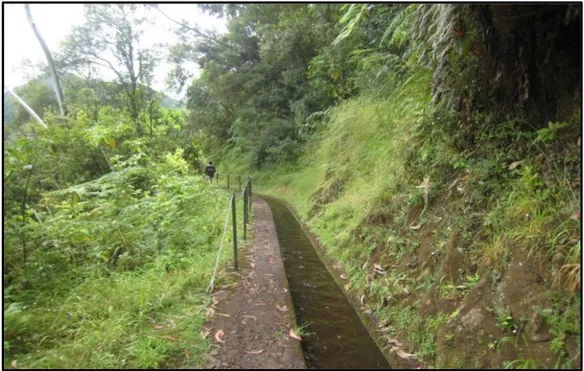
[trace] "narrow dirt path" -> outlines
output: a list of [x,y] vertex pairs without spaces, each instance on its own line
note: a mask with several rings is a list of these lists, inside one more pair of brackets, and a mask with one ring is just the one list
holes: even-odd
[[215,292],[214,297],[214,314],[205,326],[214,348],[209,354],[206,368],[231,368],[254,369],[287,368],[306,368],[299,340],[289,337],[289,330],[294,327],[295,319],[286,276],[280,253],[278,241],[271,209],[264,200],[253,197],[253,208],[255,218],[253,224],[253,241],[242,253],[239,272],[241,276],[233,288]]

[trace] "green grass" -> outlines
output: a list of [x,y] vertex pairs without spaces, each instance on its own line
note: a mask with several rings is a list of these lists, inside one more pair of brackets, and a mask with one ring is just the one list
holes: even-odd
[[[201,367],[210,344],[199,335],[211,297],[206,292],[212,274],[230,196],[224,191],[208,185],[201,178],[171,165],[175,158],[168,164],[155,165],[152,172],[140,169],[132,173],[150,181],[148,191],[127,186],[132,183],[126,171],[115,172],[95,181],[49,195],[52,211],[39,212],[42,222],[28,226],[30,235],[28,265],[19,265],[19,239],[9,237],[4,259],[9,262],[11,283],[4,291],[4,366],[9,367],[14,360],[19,368],[122,368]],[[220,272],[232,256],[231,243],[231,222],[221,256]],[[111,254],[120,246],[125,247],[115,265],[111,266]],[[227,278],[219,272],[214,287],[227,283]],[[243,210],[238,200],[238,226],[240,230]],[[81,194],[80,198],[69,198],[72,191]],[[19,282],[25,278],[32,287],[26,287]]]
[[307,332],[306,329],[309,327],[310,323],[305,323],[301,325],[297,324],[296,324],[293,329],[294,333],[302,338],[303,338],[312,334],[312,333]]
[[80,285],[61,297],[48,297],[29,308],[5,318],[7,322],[6,331],[18,331],[23,339],[23,353],[12,355],[20,367],[41,368],[116,368],[120,367],[141,368],[161,367],[171,357],[189,351],[200,365],[203,360],[202,355],[209,345],[197,335],[204,320],[205,308],[209,301],[204,291],[207,280],[200,272],[208,269],[209,261],[194,259],[193,268],[167,274],[164,268],[148,270],[144,272],[116,274],[112,277],[95,279]]
[[[523,131],[522,120],[511,120],[479,130],[472,150],[457,147],[460,140],[456,112],[430,105],[423,91],[430,85],[409,87],[414,93],[412,99],[397,95],[382,99],[365,95],[345,101],[332,109],[330,117],[315,140],[307,144],[303,156],[294,164],[275,164],[259,171],[249,171],[244,159],[227,154],[228,171],[248,172],[254,178],[254,191],[286,200],[295,207],[300,217],[318,237],[328,255],[339,262],[350,283],[349,293],[358,299],[364,294],[382,321],[398,322],[417,353],[430,361],[435,355],[434,334],[443,321],[431,318],[416,319],[416,313],[401,304],[400,296],[406,286],[410,292],[438,290],[438,298],[448,300],[459,298],[456,285],[465,284],[471,289],[483,277],[495,276],[494,271],[503,272],[513,257],[519,254],[533,260],[540,267],[549,267],[546,262],[558,253],[565,258],[554,272],[554,289],[575,292],[580,289],[580,225],[569,216],[580,208],[578,191],[571,185],[577,178],[565,164],[575,161],[579,151],[573,138],[580,131],[578,115],[566,125],[555,125],[566,132],[554,131],[554,138]],[[364,265],[374,257],[387,266],[416,255],[420,246],[416,238],[421,232],[410,228],[412,213],[424,207],[424,192],[419,186],[427,176],[430,182],[428,209],[422,218],[414,218],[413,224],[432,225],[431,237],[425,232],[424,236],[432,251],[438,254],[437,265],[423,284],[414,281],[417,276],[399,275],[391,271],[382,279],[370,279]],[[454,233],[462,236],[454,247],[464,253],[464,267],[477,264],[479,271],[473,275],[466,271],[457,282],[441,281],[437,273]],[[542,158],[553,161],[555,184],[545,184]],[[482,128],[483,113],[474,111],[469,124]],[[557,148],[569,148],[569,157],[552,157]],[[434,206],[442,200],[441,208]]]

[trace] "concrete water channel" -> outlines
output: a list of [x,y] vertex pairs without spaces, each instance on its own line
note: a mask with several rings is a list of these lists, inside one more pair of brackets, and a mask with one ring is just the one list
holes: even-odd
[[262,195],[272,210],[282,257],[298,324],[306,326],[304,330],[307,334],[303,336],[302,345],[305,360],[308,368],[346,368],[367,369],[371,368],[386,369],[391,367],[361,321],[358,315],[319,257],[314,247],[291,211],[282,203],[276,199]]

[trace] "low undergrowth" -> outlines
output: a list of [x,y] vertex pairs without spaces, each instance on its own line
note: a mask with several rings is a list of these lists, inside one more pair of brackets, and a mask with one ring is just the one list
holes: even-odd
[[[162,163],[155,163],[142,155],[136,155],[123,162],[113,163],[114,171],[99,179],[46,194],[40,204],[47,206],[30,209],[26,224],[20,215],[15,215],[5,223],[4,281],[4,367],[33,368],[146,368],[173,367],[182,362],[195,367],[202,367],[209,342],[200,336],[200,329],[205,319],[210,297],[204,293],[211,278],[228,204],[228,195],[198,176],[190,175],[187,164],[178,152],[167,155]],[[225,263],[230,256],[229,249],[223,249],[221,262]],[[223,284],[225,279],[218,277],[215,286]]]

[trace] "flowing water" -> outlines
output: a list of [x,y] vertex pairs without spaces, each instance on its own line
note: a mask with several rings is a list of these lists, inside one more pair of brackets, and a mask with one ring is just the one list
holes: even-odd
[[355,368],[359,369],[376,368],[390,368],[388,363],[349,302],[319,257],[314,247],[292,213],[285,205],[273,198],[262,196],[272,209],[282,256],[293,302],[298,324],[303,325],[308,324],[304,331],[308,334],[303,336],[302,347],[308,368]]

